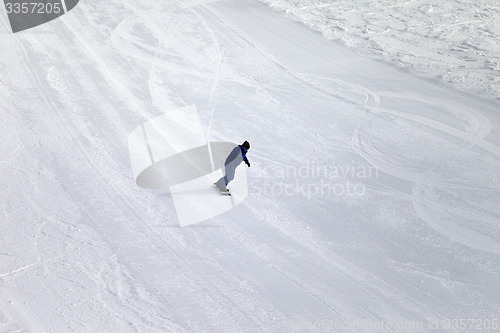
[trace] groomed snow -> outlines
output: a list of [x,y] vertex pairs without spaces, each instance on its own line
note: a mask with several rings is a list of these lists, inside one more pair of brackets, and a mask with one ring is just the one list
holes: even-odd
[[[469,96],[359,54],[361,43],[354,53],[256,0],[189,1],[95,0],[82,2],[68,14],[41,27],[12,35],[4,10],[0,12],[0,332],[13,332],[455,332],[453,320],[460,320],[484,331],[491,330],[500,312],[500,102],[474,94]],[[235,142],[250,141],[247,199],[231,210],[199,224],[181,227],[170,192],[137,187],[131,162],[129,135],[149,121],[194,105],[210,141]],[[392,17],[377,3],[349,7],[340,14],[363,30],[381,33],[390,25],[410,25],[411,10],[404,21]],[[438,73],[444,73],[432,60],[440,42],[424,31],[410,50]],[[484,22],[483,44],[466,43],[493,53],[499,42],[492,20]],[[440,2],[428,8],[409,2],[423,18],[443,10]],[[466,8],[489,14],[488,5],[472,1]],[[498,74],[496,64],[483,71],[491,83]],[[389,23],[379,23],[362,19],[370,12]],[[463,23],[468,14],[450,23]],[[468,25],[455,25],[459,32]]]

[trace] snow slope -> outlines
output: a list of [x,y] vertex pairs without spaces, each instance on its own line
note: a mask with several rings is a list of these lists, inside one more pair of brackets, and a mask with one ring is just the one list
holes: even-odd
[[395,1],[377,0],[373,1],[291,0],[261,0],[261,1],[316,30],[329,39],[336,40],[362,54],[377,59],[382,59],[410,72],[486,98],[500,98],[500,47],[498,43],[500,36],[500,6],[498,2],[487,0],[470,1],[466,0],[455,0],[435,1],[425,0]]
[[[466,96],[359,55],[333,43],[254,0],[189,1],[96,1],[83,2],[62,18],[32,30],[12,35],[5,16],[1,14],[0,112],[0,331],[46,332],[284,332],[339,331],[374,332],[373,325],[389,325],[377,331],[446,332],[447,319],[492,319],[500,314],[500,221],[499,198],[500,156],[499,102]],[[170,193],[138,188],[132,175],[127,140],[130,133],[144,122],[183,106],[195,104],[212,141],[251,142],[248,199],[233,210],[202,223],[180,228]]]

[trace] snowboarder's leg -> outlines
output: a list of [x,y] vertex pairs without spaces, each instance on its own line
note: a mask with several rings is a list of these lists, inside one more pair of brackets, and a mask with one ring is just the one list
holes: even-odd
[[227,177],[221,177],[218,181],[214,183],[219,190],[225,190],[226,188],[227,183],[225,179]]
[[233,180],[235,176],[235,171],[237,164],[236,166],[232,164],[229,164],[225,165],[225,176],[220,178],[217,182],[213,184],[221,191],[228,192],[228,190],[226,186],[230,183],[229,182]]
[[225,168],[226,173],[225,177],[226,185],[234,179],[235,175],[235,171],[236,167],[234,165],[228,164]]

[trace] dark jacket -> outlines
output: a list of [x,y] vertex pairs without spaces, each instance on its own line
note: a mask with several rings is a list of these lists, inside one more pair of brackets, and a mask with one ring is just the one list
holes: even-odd
[[242,155],[243,159],[246,164],[249,164],[249,162],[246,156],[246,154],[248,151],[246,148],[241,145],[239,145]]
[[[248,150],[244,147],[242,145],[238,145],[238,147],[235,147],[231,152],[226,159],[225,163],[225,167],[231,164],[235,164],[231,162],[233,162],[237,163],[236,164],[235,167],[240,164],[242,160],[249,166],[249,162],[246,156],[246,154]],[[239,162],[235,161],[235,160],[239,159]],[[240,155],[240,151],[241,153],[241,158]]]

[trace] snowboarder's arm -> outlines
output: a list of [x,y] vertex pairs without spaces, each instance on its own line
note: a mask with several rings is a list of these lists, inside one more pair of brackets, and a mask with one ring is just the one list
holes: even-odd
[[243,160],[246,164],[249,168],[250,166],[250,164],[246,156],[246,154],[248,150],[241,145],[239,145],[241,152]]

